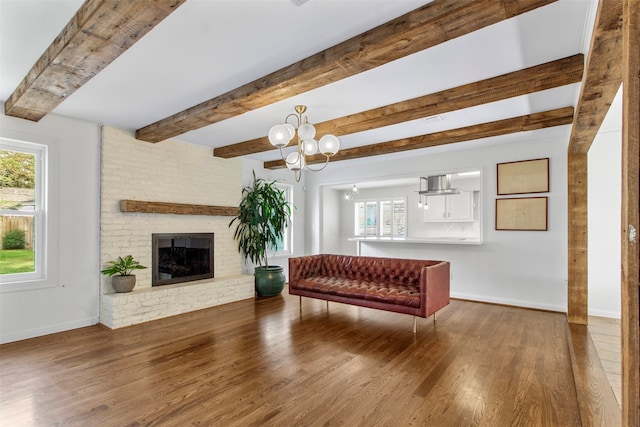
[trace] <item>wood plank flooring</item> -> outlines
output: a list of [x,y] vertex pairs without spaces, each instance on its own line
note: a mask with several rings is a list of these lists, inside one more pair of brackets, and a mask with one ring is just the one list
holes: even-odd
[[586,325],[576,324],[567,324],[567,331],[569,338],[569,346],[576,389],[579,405],[580,415],[583,426],[600,426],[613,427],[622,425],[622,416],[621,411],[604,369]]
[[419,319],[417,335],[412,333],[413,318],[409,316],[331,303],[303,298],[301,311],[297,297],[285,295],[266,299],[248,300],[113,331],[94,326],[0,346],[0,425],[15,426],[265,426],[322,426],[326,425],[379,426],[581,426],[567,343],[566,315],[455,300],[440,312],[435,326],[432,319]]
[[591,337],[611,387],[616,398],[617,403],[621,408],[622,402],[622,374],[621,351],[621,321],[618,319],[590,316],[587,328]]

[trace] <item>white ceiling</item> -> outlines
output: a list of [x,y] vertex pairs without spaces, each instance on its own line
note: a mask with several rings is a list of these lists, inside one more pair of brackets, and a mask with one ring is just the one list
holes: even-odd
[[[137,129],[240,86],[381,24],[427,3],[423,0],[311,0],[299,6],[288,0],[189,0],[110,65],[56,108],[53,113],[132,130]],[[178,140],[213,148],[264,136],[271,125],[282,121],[297,103],[308,105],[308,117],[311,122],[320,122],[487,78],[587,51],[595,7],[592,0],[561,0],[552,4],[355,76],[213,125],[178,136]],[[82,0],[0,0],[0,99],[6,100],[38,58],[82,4]],[[342,148],[365,145],[537,112],[576,104],[581,84],[568,86],[441,115],[441,121],[420,120],[340,137]],[[569,125],[555,128],[495,138],[499,143],[557,135],[570,135]],[[262,161],[280,158],[276,150],[251,156]]]

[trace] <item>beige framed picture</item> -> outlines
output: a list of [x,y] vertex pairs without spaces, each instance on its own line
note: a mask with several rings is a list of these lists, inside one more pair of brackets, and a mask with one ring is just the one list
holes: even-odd
[[497,164],[497,195],[506,195],[549,192],[549,158],[536,159],[503,163]]
[[530,197],[528,198],[508,198],[496,199],[496,222],[495,226],[496,230],[512,230],[535,231],[546,231],[548,227],[548,197]]

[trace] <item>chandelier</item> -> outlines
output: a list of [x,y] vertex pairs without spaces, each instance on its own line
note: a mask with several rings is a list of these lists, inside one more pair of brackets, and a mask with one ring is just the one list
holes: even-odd
[[[284,123],[272,126],[268,134],[268,138],[271,144],[280,150],[280,154],[288,169],[294,171],[296,181],[300,181],[302,170],[305,168],[311,171],[317,172],[325,168],[329,161],[330,157],[338,152],[340,145],[338,138],[336,136],[329,134],[322,136],[318,141],[314,140],[316,131],[314,126],[308,122],[307,118],[304,114],[308,108],[303,105],[297,105],[295,108],[296,113],[291,113],[285,117]],[[305,157],[318,153],[325,155],[325,160],[321,167],[315,169],[310,167]],[[285,157],[282,150],[297,135],[297,150],[290,153]],[[292,116],[296,121],[296,126],[288,122]]]

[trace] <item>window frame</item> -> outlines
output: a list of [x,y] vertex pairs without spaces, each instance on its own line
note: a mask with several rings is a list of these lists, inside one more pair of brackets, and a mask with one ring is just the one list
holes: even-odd
[[34,211],[20,211],[0,209],[0,215],[7,216],[33,216],[34,220],[35,262],[35,272],[7,274],[0,275],[0,293],[10,291],[22,291],[55,286],[55,266],[53,245],[54,235],[54,229],[52,225],[50,195],[51,175],[51,154],[49,145],[44,143],[27,141],[4,136],[0,136],[0,149],[35,155],[35,172]]

